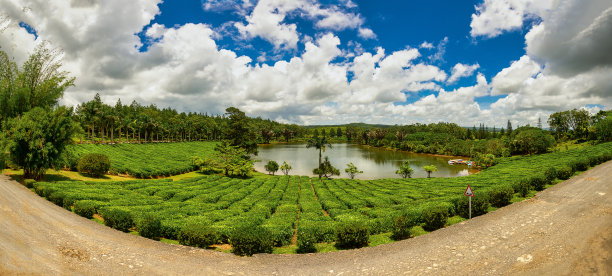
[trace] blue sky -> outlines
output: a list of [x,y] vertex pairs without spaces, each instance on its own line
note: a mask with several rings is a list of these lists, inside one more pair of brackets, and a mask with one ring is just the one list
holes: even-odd
[[502,126],[508,119],[516,125],[532,124],[554,112],[575,108],[585,108],[592,112],[612,107],[612,58],[604,53],[612,49],[612,3],[607,0],[594,0],[584,3],[579,0],[364,1],[350,0],[239,0],[128,1],[117,0],[43,1],[0,0],[0,48],[20,63],[45,40],[47,47],[62,49],[65,69],[77,78],[76,85],[65,92],[62,104],[73,105],[89,100],[98,92],[107,103],[136,101],[186,111],[221,114],[227,106],[236,106],[248,114],[285,122],[305,124],[335,124],[357,122],[392,124],[425,123],[444,121],[467,125],[484,124]]
[[[431,60],[429,55],[433,55],[439,52],[437,48],[422,50],[422,61],[435,65],[449,72],[456,63],[480,64],[479,71],[489,79],[493,77],[501,70],[525,54],[525,47],[524,33],[529,30],[529,26],[492,38],[474,38],[470,36],[470,21],[476,5],[481,1],[466,1],[437,0],[433,1],[355,1],[356,7],[347,10],[359,13],[365,20],[364,24],[376,34],[376,39],[361,39],[354,30],[345,30],[335,33],[343,43],[339,48],[347,48],[349,41],[359,42],[366,51],[375,51],[377,47],[383,47],[387,51],[397,51],[408,47],[417,48],[424,42],[432,43],[435,47],[448,37],[441,60]],[[140,51],[146,51],[153,41],[146,39],[145,29],[156,23],[170,28],[190,23],[199,23],[208,24],[217,29],[231,21],[241,21],[245,18],[232,8],[217,10],[204,10],[201,0],[184,0],[182,1],[167,1],[160,4],[160,12],[139,35],[143,42]],[[280,59],[289,59],[297,53],[304,50],[303,44],[299,44],[297,51],[276,52],[271,43],[257,38],[246,42],[241,39],[227,35],[217,40],[220,46],[251,58],[253,63],[258,63],[257,59],[263,51],[268,56],[280,56],[280,58],[268,60],[264,63],[271,64]],[[296,15],[285,22],[296,23],[300,34],[315,37],[319,31],[312,22]],[[448,90],[475,84],[475,78],[464,78],[452,84],[443,86]],[[426,95],[438,93],[434,90],[426,90],[410,96],[406,102],[397,102],[398,105],[411,103]],[[478,104],[486,108],[502,96],[485,96],[477,99]],[[343,1],[320,1],[324,5],[338,5]]]

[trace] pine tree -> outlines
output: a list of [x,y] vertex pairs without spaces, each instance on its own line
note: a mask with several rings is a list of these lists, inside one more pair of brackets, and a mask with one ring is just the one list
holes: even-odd
[[509,121],[511,120],[508,120],[507,125],[507,133],[510,135],[512,132],[513,131],[511,122]]

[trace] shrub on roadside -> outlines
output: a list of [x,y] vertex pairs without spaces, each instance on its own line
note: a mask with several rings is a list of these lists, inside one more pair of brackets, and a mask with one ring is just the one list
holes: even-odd
[[272,253],[273,245],[270,232],[265,228],[258,225],[247,224],[236,227],[230,234],[229,241],[232,247],[232,252],[237,255],[244,256],[250,256],[259,253]]
[[307,229],[308,230],[303,230],[299,232],[298,231],[297,242],[297,253],[312,253],[316,252],[316,246],[315,248],[317,237],[316,238],[317,233],[314,232]]
[[74,203],[74,212],[78,215],[86,218],[91,219],[96,212],[96,203],[90,200],[81,200]]
[[448,209],[441,206],[437,206],[435,207],[430,207],[424,210],[423,211],[421,218],[424,223],[423,228],[428,231],[433,231],[438,229],[443,228],[446,223],[448,216]]
[[70,211],[72,211],[72,207],[74,204],[76,200],[75,199],[73,196],[65,196],[64,198],[62,207],[67,210]]
[[566,166],[559,168],[557,171],[557,177],[562,180],[566,180],[570,178],[573,174],[572,168],[568,166]]
[[24,185],[25,187],[31,189],[29,188],[33,188],[35,183],[36,183],[36,180],[32,179],[25,179],[24,181]]
[[110,167],[110,162],[109,158],[105,155],[96,153],[92,153],[84,156],[80,158],[77,167],[79,172],[88,174],[93,177],[101,177],[109,171]]
[[144,214],[139,220],[137,224],[137,230],[141,236],[147,238],[151,239],[158,240],[162,233],[162,228],[160,219],[156,216],[151,214]]
[[552,183],[557,177],[557,169],[553,167],[550,167],[544,171],[544,176],[546,180],[548,183]]
[[359,220],[353,220],[340,223],[336,231],[336,247],[341,248],[358,248],[363,247],[367,245],[369,241],[369,230],[366,224]]
[[178,240],[180,244],[190,246],[205,248],[217,243],[219,236],[217,232],[211,227],[205,224],[201,223],[188,223],[181,229],[178,235]]
[[412,212],[405,212],[394,219],[393,229],[391,238],[395,240],[401,240],[406,239],[411,237],[411,228],[417,225],[419,217],[419,215]]
[[59,192],[55,192],[48,194],[47,199],[56,205],[63,207],[63,202],[65,195],[63,192],[57,191]]
[[525,178],[524,178],[513,184],[513,190],[517,192],[522,197],[526,197],[528,194],[530,190],[529,180]]
[[[480,216],[487,213],[490,205],[488,195],[484,193],[475,192],[475,197],[472,198],[472,217]],[[469,218],[469,206],[468,197],[464,195],[461,199],[457,201],[457,205],[456,209],[458,215],[465,218]]]
[[539,175],[533,175],[529,180],[529,186],[535,190],[538,191],[542,191],[547,183],[546,179],[543,176]]
[[589,164],[589,160],[585,158],[579,158],[578,160],[574,161],[573,166],[574,171],[586,171],[588,168]]
[[489,193],[490,202],[492,206],[497,207],[501,207],[509,205],[514,193],[514,189],[509,185],[501,185],[503,186],[494,187]]
[[133,225],[133,219],[131,213],[125,210],[117,208],[108,207],[101,210],[101,214],[104,219],[105,225],[124,232],[128,232]]

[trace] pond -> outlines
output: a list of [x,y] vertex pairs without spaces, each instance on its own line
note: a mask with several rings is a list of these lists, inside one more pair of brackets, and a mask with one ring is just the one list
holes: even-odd
[[[332,144],[331,148],[327,147],[322,157],[328,156],[333,166],[340,170],[340,177],[345,178],[349,177],[344,171],[350,161],[363,172],[355,177],[359,179],[401,178],[395,173],[402,162],[408,160],[414,171],[412,178],[426,178],[428,173],[421,168],[426,165],[435,165],[439,170],[432,173],[432,177],[455,177],[468,175],[478,170],[470,169],[465,165],[449,165],[448,161],[454,157],[431,155],[389,150],[358,145],[342,143],[340,144]],[[264,167],[267,162],[271,160],[277,161],[280,167],[285,160],[292,166],[291,175],[301,175],[314,176],[311,171],[318,166],[318,151],[314,148],[306,148],[306,144],[273,144],[271,145],[258,145],[259,154],[254,158],[261,161],[255,163],[255,169],[260,172],[266,173]],[[278,174],[283,174],[279,169]]]

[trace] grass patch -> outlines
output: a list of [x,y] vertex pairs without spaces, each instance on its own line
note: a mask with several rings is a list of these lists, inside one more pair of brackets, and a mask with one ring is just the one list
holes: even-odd
[[447,222],[445,226],[448,226],[453,225],[464,221],[468,219],[466,219],[460,216],[456,215],[457,216],[449,217],[447,220]]
[[395,241],[392,239],[391,238],[392,233],[388,232],[390,233],[385,233],[373,235],[370,235],[369,239],[369,243],[368,246],[370,247],[393,242]]

